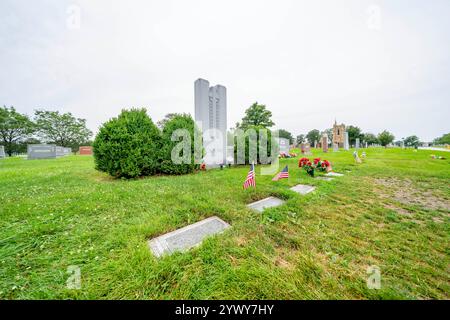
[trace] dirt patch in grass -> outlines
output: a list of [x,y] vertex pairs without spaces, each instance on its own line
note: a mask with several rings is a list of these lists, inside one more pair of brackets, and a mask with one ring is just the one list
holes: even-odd
[[[390,198],[406,205],[417,205],[429,210],[443,210],[450,211],[450,200],[443,197],[429,190],[420,190],[410,179],[386,178],[378,178],[374,180],[375,184],[382,188],[377,188],[377,191],[382,198]],[[412,214],[404,209],[395,207],[395,209],[391,208],[400,214],[407,215]]]

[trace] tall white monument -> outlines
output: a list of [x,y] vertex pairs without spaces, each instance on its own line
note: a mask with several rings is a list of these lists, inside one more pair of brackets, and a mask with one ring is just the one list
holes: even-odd
[[210,166],[214,166],[226,164],[227,148],[227,111],[226,88],[220,84],[210,88],[209,81],[202,79],[195,80],[195,121],[202,131],[203,141],[203,146],[205,150],[204,162]]

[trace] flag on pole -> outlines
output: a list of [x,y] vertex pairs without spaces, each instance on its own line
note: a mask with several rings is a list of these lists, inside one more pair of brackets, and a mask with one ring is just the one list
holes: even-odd
[[286,164],[286,167],[271,180],[273,181],[277,181],[281,179],[284,179],[289,178],[288,166]]
[[251,186],[256,187],[255,175],[254,164],[251,164],[250,167],[250,171],[249,171],[245,181],[243,185],[243,188],[246,189]]

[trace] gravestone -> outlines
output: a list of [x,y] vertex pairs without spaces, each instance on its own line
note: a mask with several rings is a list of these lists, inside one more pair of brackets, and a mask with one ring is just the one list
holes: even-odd
[[316,177],[315,179],[327,181],[330,181],[335,180],[331,177],[319,176],[320,177]]
[[328,151],[328,137],[325,133],[322,137],[322,149],[324,153],[327,153]]
[[289,139],[283,138],[278,138],[279,150],[280,154],[282,154],[280,153],[289,154],[290,148]]
[[368,143],[366,141],[365,143],[365,147],[367,150],[368,146]]
[[80,146],[79,149],[79,154],[82,155],[92,155],[93,153],[93,148],[90,146]]
[[70,154],[72,151],[72,149],[67,147],[68,148],[64,148],[64,155],[70,155]]
[[267,208],[276,207],[281,205],[284,204],[284,201],[278,198],[274,197],[269,197],[259,201],[249,204],[246,206],[252,209],[257,211],[262,212]]
[[289,188],[293,191],[303,195],[307,194],[315,190],[315,187],[313,186],[299,184],[299,185]]
[[334,172],[330,172],[326,174],[325,175],[325,176],[330,177],[340,177],[344,176],[343,174]]
[[314,148],[317,148],[317,145],[318,143],[316,139],[314,142]]
[[349,136],[347,130],[344,134],[344,150],[347,150],[348,152],[349,148]]
[[161,257],[162,255],[169,254],[179,251],[185,251],[193,247],[200,245],[203,240],[208,237],[222,232],[231,226],[229,224],[217,217],[209,218],[158,237],[153,239],[149,240],[148,244],[150,249],[156,257]]
[[300,148],[302,154],[304,154],[305,153],[306,145],[305,143],[301,143]]
[[37,144],[32,144],[27,146],[27,149],[28,159],[49,159],[56,158],[57,156],[57,148],[55,145]]
[[0,159],[1,159],[6,157],[5,153],[4,146],[0,146]]
[[362,161],[359,156],[357,151],[355,151],[353,152],[353,156],[354,158],[356,163],[362,163]]
[[305,150],[304,155],[312,155],[310,148],[311,150],[311,148],[309,143],[308,142],[305,146]]
[[333,146],[333,152],[338,152],[339,150],[339,145],[336,143],[334,143]]
[[356,138],[356,146],[355,146],[357,150],[360,148],[360,139],[358,138]]

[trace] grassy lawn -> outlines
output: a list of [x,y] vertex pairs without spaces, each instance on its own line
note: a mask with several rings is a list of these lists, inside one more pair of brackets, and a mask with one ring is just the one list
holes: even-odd
[[[450,187],[450,160],[431,160],[430,154],[450,156],[445,152],[392,149],[367,149],[368,159],[362,164],[355,166],[351,152],[328,153],[325,157],[320,151],[313,151],[314,157],[321,156],[331,161],[336,172],[343,172],[345,176],[329,181],[313,179],[297,167],[297,159],[281,160],[280,167],[290,164],[290,179],[272,183],[271,176],[260,176],[257,168],[257,190],[242,191],[242,184],[248,171],[247,166],[174,177],[162,176],[129,181],[112,179],[94,169],[93,157],[71,156],[54,160],[27,160],[19,158],[0,160],[0,299],[257,299],[450,299]],[[148,239],[215,215],[233,225],[227,231],[206,241],[198,248],[157,259],[152,256],[147,245]],[[246,204],[272,195],[288,200],[285,205],[267,210],[262,214],[246,209]],[[81,267],[82,290],[66,289],[67,269],[71,264]],[[367,266],[377,265],[381,271],[381,290],[367,289]],[[316,191],[305,196],[298,195],[287,188],[299,183],[318,186]]]

